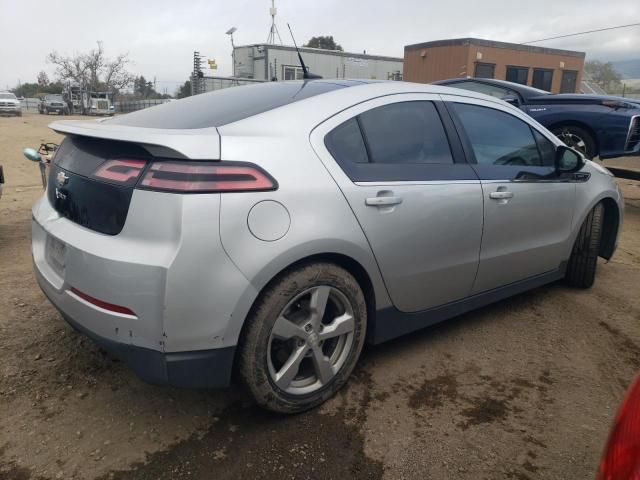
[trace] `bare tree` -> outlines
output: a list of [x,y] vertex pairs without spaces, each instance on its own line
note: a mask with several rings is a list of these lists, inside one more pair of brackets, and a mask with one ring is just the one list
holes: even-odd
[[130,84],[134,77],[127,70],[130,60],[127,53],[120,54],[113,60],[106,58],[102,42],[97,41],[97,49],[93,49],[86,53],[69,56],[62,55],[55,51],[51,52],[47,57],[47,61],[56,66],[56,74],[62,82],[70,81],[91,90],[119,90]]
[[37,76],[37,81],[38,85],[45,87],[49,85],[50,82],[48,76],[45,71],[40,71]]

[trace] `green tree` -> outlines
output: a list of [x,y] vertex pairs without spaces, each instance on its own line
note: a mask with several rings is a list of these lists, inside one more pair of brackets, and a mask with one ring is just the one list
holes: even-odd
[[303,46],[307,47],[323,49],[328,50],[334,50],[343,51],[343,47],[335,42],[333,36],[314,36]]
[[16,96],[28,98],[41,97],[48,93],[57,94],[62,93],[63,87],[62,83],[58,82],[50,83],[45,86],[36,82],[30,83],[26,82],[12,89],[12,91]]
[[176,97],[179,98],[183,98],[191,96],[191,83],[188,79],[184,84],[179,87],[178,88],[176,92]]
[[617,72],[610,61],[605,63],[598,60],[585,62],[585,71],[589,77],[589,79],[598,85],[606,91],[608,91],[616,88],[620,85],[622,78],[621,73]]

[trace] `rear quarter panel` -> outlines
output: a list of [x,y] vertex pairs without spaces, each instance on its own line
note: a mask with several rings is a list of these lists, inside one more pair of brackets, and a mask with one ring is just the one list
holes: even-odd
[[[277,274],[294,263],[313,255],[335,253],[347,256],[359,263],[367,272],[373,285],[377,308],[384,308],[391,305],[376,263],[363,233],[343,195],[310,146],[308,132],[302,130],[288,133],[267,132],[263,135],[236,135],[229,129],[221,127],[222,159],[227,160],[242,160],[258,164],[274,177],[280,186],[277,190],[268,192],[253,192],[221,195],[220,232],[223,247],[228,255],[252,285],[256,292],[260,292]],[[261,240],[252,234],[248,224],[248,216],[253,205],[266,200],[276,201],[285,207],[291,220],[288,230],[282,238],[274,241]],[[247,297],[238,307],[225,335],[227,339],[239,336],[245,318],[255,298]]]

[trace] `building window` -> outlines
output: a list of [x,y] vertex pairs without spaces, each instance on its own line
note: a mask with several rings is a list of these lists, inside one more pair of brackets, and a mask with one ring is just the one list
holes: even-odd
[[298,80],[303,79],[303,72],[302,67],[296,66],[282,65],[283,77],[284,80]]
[[519,83],[517,84],[527,85],[528,77],[528,67],[507,66],[506,73],[506,80],[510,82]]
[[560,90],[560,93],[576,93],[576,89],[577,77],[578,72],[576,71],[564,70],[562,73],[562,78]]
[[494,78],[495,70],[495,64],[483,63],[478,62],[475,66],[475,71],[474,76],[478,78]]
[[546,91],[551,91],[553,76],[553,70],[543,69],[534,69],[533,73],[532,86]]

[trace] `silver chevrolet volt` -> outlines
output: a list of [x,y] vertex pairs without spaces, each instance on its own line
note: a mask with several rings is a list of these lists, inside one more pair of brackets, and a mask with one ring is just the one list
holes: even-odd
[[592,286],[598,257],[609,259],[614,254],[623,216],[623,199],[610,172],[563,145],[554,135],[515,107],[491,97],[457,89],[408,83],[343,80],[315,80],[269,83],[224,89],[110,119],[54,122],[50,128],[67,136],[52,161],[48,191],[33,207],[32,252],[38,284],[69,324],[127,363],[142,378],[153,383],[192,387],[226,387],[235,372],[261,406],[280,412],[298,412],[320,404],[336,392],[351,375],[365,342],[376,344],[538,286],[564,278],[568,284],[584,288]]

